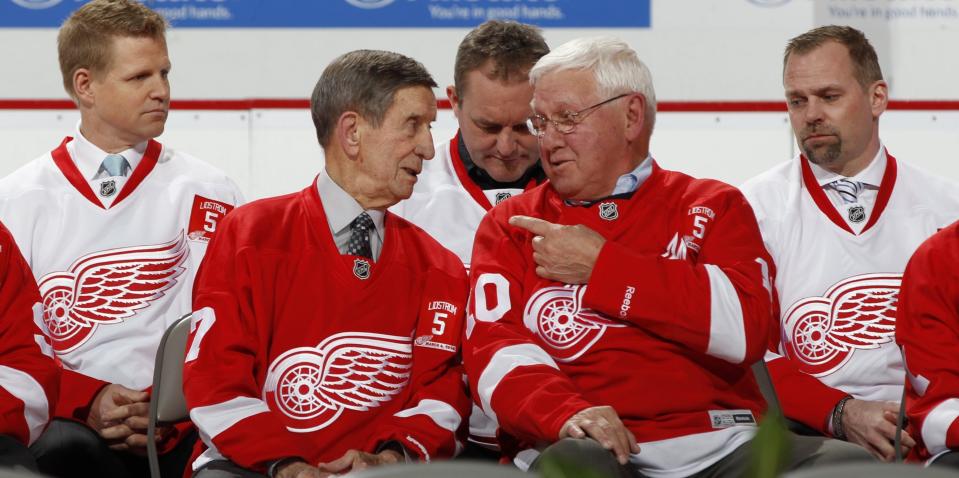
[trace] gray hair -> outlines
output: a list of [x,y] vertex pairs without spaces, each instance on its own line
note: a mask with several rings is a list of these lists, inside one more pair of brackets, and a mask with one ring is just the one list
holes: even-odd
[[317,137],[322,146],[327,147],[340,115],[348,111],[355,111],[377,128],[392,104],[396,91],[408,87],[420,86],[428,88],[437,87],[436,82],[421,63],[409,57],[393,52],[374,50],[356,50],[337,57],[324,70],[313,91],[311,99],[311,111]]
[[565,43],[544,56],[535,64],[529,74],[531,83],[535,86],[536,82],[546,74],[567,70],[592,70],[597,86],[597,92],[604,97],[612,97],[619,94],[630,92],[640,93],[646,98],[646,118],[651,127],[655,120],[656,100],[651,74],[647,67],[639,58],[636,52],[625,42],[613,37],[591,37],[575,39]]

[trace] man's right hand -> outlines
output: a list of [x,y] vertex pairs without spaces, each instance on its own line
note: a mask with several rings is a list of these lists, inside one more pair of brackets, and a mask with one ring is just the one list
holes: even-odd
[[280,466],[276,473],[276,478],[320,478],[330,476],[330,474],[321,472],[318,467],[315,467],[301,461],[295,461],[290,463]]
[[146,442],[143,430],[139,430],[139,422],[145,422],[149,409],[149,393],[145,391],[138,391],[130,389],[118,384],[110,384],[102,389],[93,400],[86,422],[88,426],[94,429],[99,435],[110,443],[110,448],[116,450],[127,450],[144,446]]
[[[896,423],[899,412],[899,403],[895,402],[871,401],[851,399],[845,403],[841,418],[843,429],[849,442],[855,443],[863,447],[876,457],[884,461],[892,461],[896,455],[893,443],[897,427]],[[903,429],[901,437],[901,442],[904,456],[915,444],[915,440]]]
[[639,453],[640,449],[634,436],[624,425],[613,408],[609,406],[597,406],[581,410],[566,421],[561,429],[559,438],[584,438],[589,437],[600,443],[605,449],[609,450],[616,456],[619,463],[625,465],[628,461],[630,453]]

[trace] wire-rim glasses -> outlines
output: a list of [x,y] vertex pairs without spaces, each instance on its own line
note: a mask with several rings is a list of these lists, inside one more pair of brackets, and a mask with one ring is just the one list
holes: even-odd
[[553,119],[543,115],[532,115],[527,120],[527,126],[532,134],[538,137],[544,136],[550,123],[553,125],[557,132],[564,134],[568,134],[574,131],[579,124],[591,113],[602,106],[611,102],[630,95],[632,93],[625,93],[613,97],[575,112],[566,111],[559,114],[557,118]]

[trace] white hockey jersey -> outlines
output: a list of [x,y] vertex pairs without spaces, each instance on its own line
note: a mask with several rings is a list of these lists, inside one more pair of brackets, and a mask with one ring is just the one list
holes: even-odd
[[[491,207],[525,190],[517,188],[483,190],[471,180],[459,155],[459,135],[448,142],[437,146],[435,159],[425,162],[411,197],[390,208],[391,211],[422,228],[445,247],[454,253],[469,267],[475,233],[482,219]],[[534,181],[527,188],[535,186]]]
[[[92,188],[71,156],[68,137],[57,149],[34,160],[0,181],[0,218],[10,230],[39,284],[43,305],[43,322],[64,371],[57,416],[83,419],[83,409],[104,383],[117,383],[139,391],[151,385],[155,355],[161,335],[174,320],[191,311],[191,293],[195,272],[220,219],[243,200],[237,187],[222,172],[190,156],[166,148],[152,140],[147,143],[144,155],[120,189],[112,190],[107,179],[100,188]],[[112,204],[107,208],[97,195],[112,195]]]
[[[775,263],[780,315],[780,351],[789,362],[770,361],[770,369],[786,415],[824,432],[828,430],[827,417],[839,398],[849,393],[856,399],[899,401],[905,376],[900,353],[895,343],[895,314],[902,273],[910,256],[922,241],[959,217],[959,185],[895,160],[884,153],[876,159],[887,163],[875,204],[860,234],[855,234],[819,186],[806,159],[798,157],[746,182],[742,189],[755,211],[767,248]],[[802,374],[817,378],[821,385],[803,378]]]

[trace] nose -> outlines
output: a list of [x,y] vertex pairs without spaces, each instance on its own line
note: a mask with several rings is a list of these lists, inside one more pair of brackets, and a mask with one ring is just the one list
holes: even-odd
[[422,129],[422,132],[417,135],[416,146],[414,152],[417,156],[425,160],[429,160],[433,158],[435,154],[435,150],[431,130],[427,127]]
[[158,76],[154,83],[153,87],[151,90],[151,98],[156,99],[164,103],[168,103],[170,96],[170,84],[168,78],[164,76]]
[[822,106],[818,99],[813,98],[809,99],[804,109],[804,116],[807,124],[813,124],[822,121],[823,117],[823,111]]
[[517,143],[515,133],[512,128],[507,127],[503,127],[497,135],[496,142],[496,149],[498,154],[503,157],[509,157],[513,155],[517,148]]

